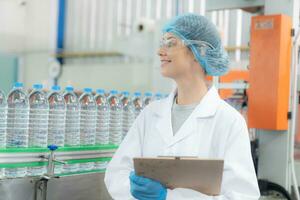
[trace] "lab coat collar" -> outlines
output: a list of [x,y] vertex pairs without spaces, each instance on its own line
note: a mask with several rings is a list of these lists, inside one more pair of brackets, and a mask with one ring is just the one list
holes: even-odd
[[171,111],[173,103],[177,90],[175,90],[170,94],[168,98],[164,100],[161,104],[156,105],[160,106],[155,109],[157,115],[161,118],[156,125],[163,138],[167,145],[169,147],[173,145],[182,140],[190,135],[195,132],[197,125],[197,118],[206,118],[214,116],[217,110],[218,106],[220,102],[220,98],[215,87],[211,87],[203,98],[199,104],[184,123],[178,131],[174,137],[172,129],[171,118]]
[[[216,87],[212,86],[205,95],[192,113],[194,117],[199,118],[204,118],[213,116],[216,112],[219,105],[221,99],[218,93]],[[174,98],[177,93],[177,89],[176,89],[172,91],[172,92],[168,97],[167,99],[163,100],[162,104],[158,109],[157,108],[155,113],[159,116],[162,117],[169,115],[171,113],[172,105],[173,107]]]

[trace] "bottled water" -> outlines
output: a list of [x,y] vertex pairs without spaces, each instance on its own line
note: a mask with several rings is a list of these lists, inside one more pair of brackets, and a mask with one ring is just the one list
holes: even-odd
[[78,146],[80,143],[80,107],[77,95],[75,94],[73,90],[74,90],[72,86],[67,86],[65,90],[64,97],[66,104],[66,114],[65,133],[65,146]]
[[78,172],[79,170],[79,163],[76,163],[72,164],[64,164],[63,169],[62,173],[63,172],[64,173],[71,173]]
[[89,171],[94,169],[94,162],[87,162],[85,163],[81,163],[80,166],[80,171]]
[[134,109],[135,118],[137,118],[143,108],[141,96],[141,93],[139,92],[135,92],[134,95],[133,103]]
[[[96,117],[97,108],[95,100],[93,95],[92,94],[92,89],[90,88],[85,88],[84,91],[79,100],[80,104],[80,144],[83,145],[95,145],[96,124]],[[79,168],[80,166],[80,171],[83,171],[90,170],[94,168],[94,164],[93,162],[90,162],[86,163],[80,163]]]
[[97,120],[96,139],[96,144],[104,145],[109,143],[109,108],[106,96],[105,95],[105,91],[101,89],[97,90],[97,96],[96,94],[95,99],[97,106]]
[[27,172],[27,176],[39,176],[45,174],[47,171],[47,166],[38,166],[34,167],[28,167]]
[[23,90],[23,84],[21,83],[16,83],[12,91],[9,93],[7,102],[8,102],[7,126],[7,147],[28,147],[28,133],[29,113],[29,106],[27,94],[25,90]]
[[105,170],[108,164],[108,161],[97,161],[99,162],[95,162],[95,168],[93,169],[100,170]]
[[163,95],[160,93],[156,93],[155,96],[155,100],[159,100],[163,98]]
[[58,146],[64,146],[65,134],[65,117],[66,107],[63,95],[60,94],[60,87],[58,86],[53,86],[52,88],[52,92],[50,93],[48,97],[49,105],[49,114],[48,135],[48,143],[49,145],[54,144]]
[[[4,93],[0,90],[0,148],[4,148],[6,145],[6,132],[7,120],[7,103],[6,98]],[[1,175],[1,170],[3,169],[0,169],[0,177]]]
[[42,91],[43,86],[40,84],[37,84],[33,85],[33,90],[29,96],[30,113],[29,116],[29,146],[32,147],[47,147],[48,122],[49,107],[47,98],[46,94]]
[[[65,146],[78,146],[80,143],[80,108],[79,101],[77,96],[74,92],[74,88],[71,86],[67,86],[65,90],[64,97],[66,104],[66,112],[65,133]],[[78,163],[74,164],[65,164],[63,167],[63,173],[70,173],[78,171],[79,167]]]
[[[33,91],[30,93],[29,98],[30,111],[29,116],[29,147],[47,147],[48,122],[49,106],[46,93],[45,94],[42,90],[43,86],[40,84],[37,84],[33,85]],[[34,167],[28,167],[27,171],[27,175],[30,176],[37,176],[46,173],[46,166],[38,166]]]
[[18,168],[5,168],[4,171],[4,176],[7,178],[12,178],[25,177],[27,174],[27,167],[20,167]]
[[147,92],[144,94],[143,105],[145,107],[150,104],[153,100],[153,96],[151,92]]
[[[28,147],[28,135],[29,113],[29,104],[27,94],[23,87],[22,83],[16,82],[11,92],[9,93],[7,101],[8,103],[7,126],[7,139],[6,143],[7,147]],[[21,167],[19,168],[7,168],[4,170],[5,176],[9,178],[22,177],[26,175],[27,171],[27,167]]]
[[92,94],[92,89],[90,88],[85,88],[83,93],[80,98],[80,113],[81,111],[80,118],[80,144],[83,145],[95,145],[96,124],[96,113],[97,109],[95,100]]
[[129,92],[126,91],[122,93],[122,97],[121,100],[123,108],[122,127],[123,133],[122,137],[124,138],[131,127],[135,119],[135,117],[133,105],[131,99],[129,95]]
[[109,102],[110,110],[109,132],[109,139],[111,144],[113,144],[117,145],[121,143],[122,139],[122,105],[117,95],[118,95],[118,92],[116,90],[112,90],[110,94],[108,102]]

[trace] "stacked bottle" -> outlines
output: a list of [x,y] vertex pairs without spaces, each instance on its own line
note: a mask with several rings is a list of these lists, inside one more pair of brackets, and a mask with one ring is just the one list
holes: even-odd
[[[92,94],[92,89],[90,88],[86,88],[85,87],[84,92],[81,96],[79,101],[80,103],[80,144],[83,145],[95,145],[96,124],[96,109],[97,109],[95,100],[93,95]],[[80,164],[80,170],[82,171],[86,171],[91,170],[95,167],[93,162],[88,162],[90,163],[84,163]]]
[[104,145],[109,143],[109,108],[106,96],[105,95],[105,91],[101,89],[96,90],[97,94],[95,97],[95,99],[97,106],[97,120],[96,139],[96,144]]
[[[49,106],[47,97],[46,93],[42,92],[43,86],[40,84],[34,84],[33,86],[33,90],[29,96],[30,113],[29,114],[29,147],[47,147],[48,127],[48,122]],[[45,173],[46,173],[46,166],[39,166],[35,167],[29,167],[27,171],[27,175],[30,176],[34,176],[41,175]]]
[[6,98],[4,93],[0,90],[0,148],[2,148],[6,147],[6,136],[7,116],[7,103]]
[[155,100],[161,100],[163,97],[164,96],[160,93],[156,93],[155,96]]
[[[56,85],[57,86],[52,86],[52,90],[48,97],[49,105],[49,109],[48,140],[48,144],[51,145],[53,144],[59,146],[64,146],[65,134],[65,118],[66,108],[64,99],[60,92],[60,87]],[[62,171],[64,165],[58,164],[55,167],[54,173],[59,175]]]
[[[74,92],[74,88],[72,86],[68,86],[65,88],[64,99],[66,103],[66,112],[65,133],[65,146],[78,146],[80,143],[80,108],[79,101],[77,96]],[[79,165],[80,164],[77,163],[73,164],[65,164],[63,167],[63,172],[66,173],[71,173],[75,172],[79,170]]]
[[109,100],[108,100],[110,108],[110,112],[109,131],[110,142],[111,144],[115,144],[117,145],[121,143],[122,139],[122,105],[120,101],[118,96],[118,92],[116,90],[112,90],[110,93]]
[[[7,102],[8,102],[7,126],[7,147],[28,147],[28,135],[29,113],[29,106],[27,94],[23,87],[22,83],[17,82],[11,92],[9,93]],[[23,167],[19,168],[5,168],[5,176],[10,178],[19,177],[24,177],[27,172],[27,167]]]
[[144,94],[143,105],[145,107],[150,104],[153,100],[153,96],[151,92],[147,92]]
[[134,107],[133,106],[131,99],[129,95],[129,92],[125,91],[122,93],[122,97],[121,100],[123,108],[122,127],[122,132],[123,130],[122,137],[124,138],[128,132],[132,125],[135,119]]
[[143,108],[142,100],[141,97],[141,93],[139,92],[135,92],[134,95],[133,104],[134,108],[135,118],[137,118]]
[[65,133],[65,146],[78,146],[80,143],[80,107],[77,95],[74,92],[74,88],[71,86],[67,86],[65,90],[64,97],[66,104],[66,112]]
[[[0,89],[0,148],[4,148],[6,145],[6,130],[7,120],[6,122],[7,114],[7,104],[5,95]],[[4,175],[4,169],[2,168],[0,168],[0,177],[1,179]]]

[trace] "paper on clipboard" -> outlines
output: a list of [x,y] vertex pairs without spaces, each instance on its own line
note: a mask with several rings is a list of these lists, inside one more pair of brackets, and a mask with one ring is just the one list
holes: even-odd
[[158,181],[165,185],[166,187],[171,189],[178,188],[187,188],[195,190],[207,195],[214,196],[219,195],[221,190],[221,186],[223,171],[224,161],[215,159],[204,159],[184,157],[160,157],[156,158],[134,158],[134,168],[137,175],[147,177]]

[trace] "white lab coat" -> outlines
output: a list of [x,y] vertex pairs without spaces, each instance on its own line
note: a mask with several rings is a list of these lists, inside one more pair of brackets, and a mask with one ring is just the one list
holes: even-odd
[[166,99],[155,101],[145,108],[135,122],[109,164],[105,176],[105,183],[110,194],[116,200],[130,200],[135,198],[130,195],[130,188],[129,175],[133,168],[133,157],[155,157],[163,155],[166,156],[196,156],[200,158],[211,158],[224,159],[224,169],[221,192],[221,196],[208,196],[194,190],[182,188],[177,188],[172,190],[168,189],[167,196],[167,200],[258,200],[260,195],[254,168],[251,156],[250,145],[247,126],[243,117],[233,108],[220,98],[215,88],[211,87],[199,104],[175,135],[173,135],[171,121],[171,112],[175,91]]

